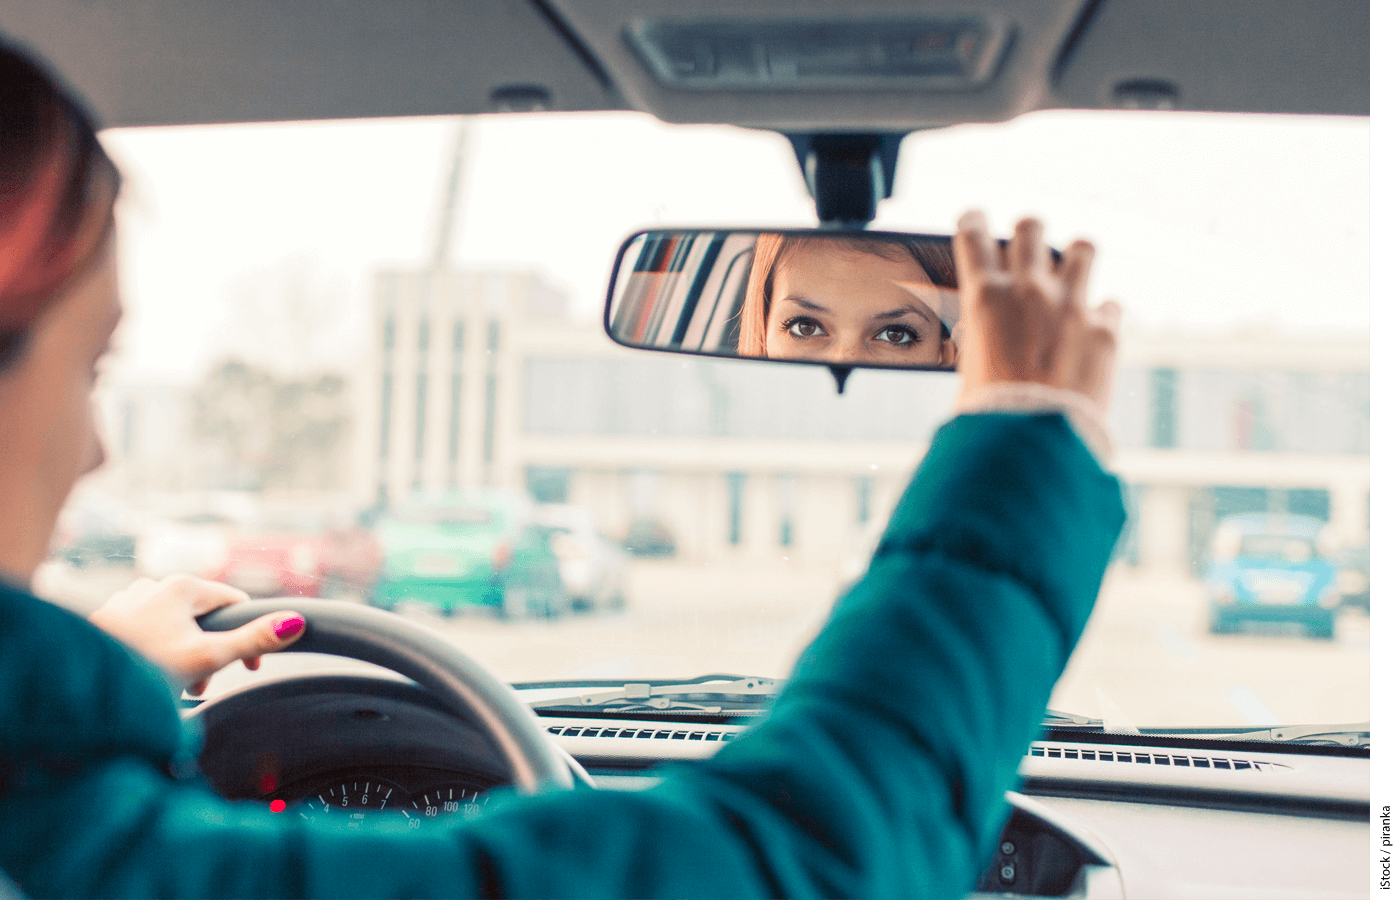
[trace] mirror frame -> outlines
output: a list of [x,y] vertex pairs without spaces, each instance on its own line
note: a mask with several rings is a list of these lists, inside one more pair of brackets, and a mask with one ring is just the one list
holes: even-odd
[[[846,378],[854,368],[933,374],[948,374],[956,372],[955,368],[925,368],[880,363],[834,364],[819,360],[761,357],[649,345],[628,341],[615,334],[611,326],[614,303],[617,296],[624,258],[634,241],[649,234],[697,232],[726,233],[763,233],[808,235],[825,237],[888,238],[893,240],[911,237],[923,237],[951,241],[951,235],[930,233],[808,227],[716,226],[693,227],[679,226],[659,226],[635,230],[623,240],[616,254],[608,284],[602,323],[608,338],[616,344],[634,349],[690,356],[708,359],[761,363],[792,364],[828,368],[836,378],[838,393],[843,391]],[[1058,259],[1058,253],[1052,249],[1052,254]]]

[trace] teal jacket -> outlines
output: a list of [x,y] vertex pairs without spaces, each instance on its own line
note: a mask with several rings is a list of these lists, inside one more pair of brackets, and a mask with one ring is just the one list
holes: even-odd
[[866,576],[836,604],[828,624],[803,656],[768,718],[709,760],[672,769],[656,788],[638,792],[578,791],[509,800],[480,818],[410,833],[389,821],[380,830],[349,833],[217,797],[187,772],[193,749],[161,674],[80,618],[15,590],[0,591],[0,869],[34,897],[422,897],[451,896],[590,897],[959,897],[970,889],[1006,815],[1005,798],[1058,677],[1088,617],[1124,516],[1119,489],[1059,415],[962,416],[942,427],[893,516]]

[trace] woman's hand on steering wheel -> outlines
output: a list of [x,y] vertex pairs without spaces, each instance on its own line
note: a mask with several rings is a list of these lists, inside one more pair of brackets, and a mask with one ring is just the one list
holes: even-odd
[[266,614],[232,631],[206,632],[196,623],[195,618],[223,607],[249,601],[248,595],[232,586],[179,574],[157,582],[144,577],[117,594],[91,614],[88,620],[161,666],[193,696],[203,693],[211,675],[238,659],[249,669],[258,669],[261,654],[285,649],[299,638],[305,629],[305,619],[295,611],[287,610]]

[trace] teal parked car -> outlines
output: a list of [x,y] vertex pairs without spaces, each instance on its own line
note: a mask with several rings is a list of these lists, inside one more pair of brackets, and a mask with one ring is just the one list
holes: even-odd
[[1210,598],[1209,627],[1213,634],[1236,632],[1244,622],[1300,623],[1316,638],[1333,639],[1340,596],[1336,566],[1319,552],[1318,539],[1326,523],[1308,516],[1257,513],[1227,517],[1220,522],[1214,539],[1216,559],[1207,581]]
[[567,599],[560,573],[560,564],[550,545],[551,530],[536,521],[534,504],[524,497],[500,491],[413,502],[384,513],[375,528],[384,554],[381,575],[368,601],[371,605],[389,610],[404,604],[427,605],[448,613],[471,608],[491,608],[504,618],[551,617],[566,608]]

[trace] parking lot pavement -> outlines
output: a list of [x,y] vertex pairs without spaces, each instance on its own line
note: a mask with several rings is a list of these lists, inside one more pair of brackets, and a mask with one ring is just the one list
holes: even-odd
[[1241,725],[1266,727],[1275,724],[1360,723],[1369,721],[1369,618],[1353,609],[1340,616],[1335,640],[1313,639],[1298,625],[1252,625],[1237,634],[1215,635],[1208,633],[1204,588],[1188,579],[1152,579],[1121,572],[1109,577],[1080,647],[1052,697],[1051,707],[1099,717],[1101,691],[1138,726]]
[[[1140,726],[1250,725],[1365,722],[1369,715],[1369,619],[1354,610],[1339,618],[1336,640],[1315,640],[1288,626],[1257,627],[1232,635],[1210,635],[1206,628],[1204,592],[1199,583],[1183,578],[1149,578],[1122,571],[1111,574],[1077,653],[1051,699],[1051,707],[1099,718],[1102,694]],[[575,678],[668,678],[720,673],[783,677],[824,621],[837,592],[836,568],[795,563],[730,563],[708,566],[672,561],[634,560],[629,567],[626,608],[619,612],[579,613],[548,620],[503,622],[485,610],[449,617],[414,608],[402,614],[431,628],[509,682]],[[45,573],[40,582],[81,612],[130,582],[131,571],[85,570]],[[320,657],[290,655],[264,663],[265,673],[354,666]],[[261,677],[232,666],[216,678],[212,693]]]

